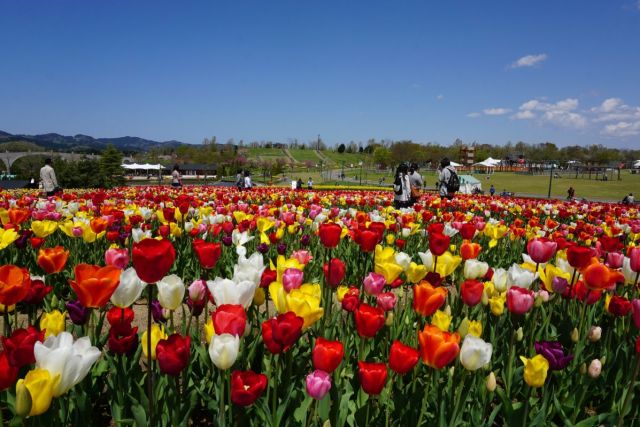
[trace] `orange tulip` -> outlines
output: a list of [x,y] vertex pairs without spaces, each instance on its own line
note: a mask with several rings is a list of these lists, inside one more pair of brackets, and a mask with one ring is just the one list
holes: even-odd
[[90,224],[91,229],[94,233],[99,234],[104,231],[105,231],[107,227],[109,224],[107,220],[102,217],[98,217],[91,219]]
[[72,288],[77,295],[78,299],[83,306],[93,308],[100,308],[107,304],[107,303],[119,284],[121,270],[113,266],[100,267],[95,265],[79,264],[75,268],[75,280],[70,280],[69,282]]
[[24,222],[28,219],[30,215],[30,211],[27,209],[9,209],[8,211],[8,215],[10,223],[14,225],[18,225]]
[[460,255],[464,260],[477,258],[481,251],[482,247],[476,243],[464,242],[460,248]]
[[426,325],[424,329],[418,335],[421,357],[424,363],[429,366],[436,369],[440,369],[452,362],[458,355],[460,349],[459,345],[460,337],[458,333],[452,333],[443,331],[436,326],[432,325]]
[[587,287],[592,290],[603,290],[615,288],[616,283],[624,283],[625,278],[621,272],[612,270],[608,267],[601,263],[592,263],[582,270],[584,281]]
[[0,268],[0,304],[7,306],[13,305],[19,302],[25,298],[30,290],[31,284],[30,274],[26,269],[18,267],[14,265],[2,265]]
[[51,248],[41,248],[38,253],[37,264],[48,274],[57,273],[63,270],[67,262],[69,255],[69,251],[64,249],[62,246],[58,246]]
[[447,292],[446,288],[432,286],[428,281],[424,280],[414,286],[413,289],[414,296],[413,303],[413,307],[416,312],[424,316],[429,316],[442,306],[445,301],[448,292]]

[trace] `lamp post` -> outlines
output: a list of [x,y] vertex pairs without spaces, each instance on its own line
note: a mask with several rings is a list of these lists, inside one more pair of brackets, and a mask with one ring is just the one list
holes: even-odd
[[359,161],[360,171],[360,186],[362,186],[362,175],[363,165],[363,161],[361,161],[363,160]]
[[551,163],[550,174],[549,179],[548,194],[547,198],[551,198],[551,190],[553,177],[554,163]]
[[344,182],[344,165],[345,163],[343,159],[342,164],[342,168],[341,181]]

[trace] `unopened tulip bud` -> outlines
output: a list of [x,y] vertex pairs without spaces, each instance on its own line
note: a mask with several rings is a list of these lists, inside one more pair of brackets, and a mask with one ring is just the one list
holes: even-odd
[[516,339],[518,342],[522,341],[523,337],[523,330],[520,326],[516,332]]
[[469,319],[465,317],[460,324],[459,329],[458,327],[458,332],[461,338],[464,339],[468,333],[469,325]]
[[59,301],[56,295],[54,294],[51,300],[51,304],[50,304],[52,309],[57,309],[58,307]]
[[264,289],[260,288],[257,288],[254,294],[253,300],[253,304],[257,306],[259,306],[263,304],[265,300],[265,294]]
[[580,335],[577,329],[578,328],[574,328],[571,333],[571,338],[572,342],[576,343],[579,341],[580,337]]
[[322,427],[331,427],[331,423],[329,419],[327,419],[324,423]]
[[451,316],[451,309],[450,305],[447,305],[445,308],[444,312],[449,316]]
[[390,310],[387,314],[387,316],[385,322],[386,326],[391,326],[393,325],[394,317],[394,313],[391,311]]
[[494,372],[491,372],[486,378],[486,387],[489,392],[494,392],[497,386],[496,379]]
[[592,326],[589,331],[588,336],[589,341],[592,342],[596,342],[600,340],[602,331],[601,327],[597,326]]
[[488,305],[489,301],[489,297],[487,293],[486,288],[485,289],[482,294],[481,298],[481,302],[484,306]]
[[16,384],[15,410],[16,414],[21,417],[26,417],[30,413],[32,405],[32,397],[24,382],[21,381]]
[[601,356],[600,361],[602,366],[604,366],[606,363],[607,359],[606,355],[602,357]]
[[595,378],[594,379],[599,377],[601,373],[602,366],[601,362],[597,359],[595,359],[591,361],[591,362],[588,369],[588,374],[591,378]]
[[455,366],[450,366],[452,367],[448,370],[449,376],[453,377],[455,373]]
[[580,374],[584,375],[585,373],[586,375],[587,369],[586,363],[583,363],[580,367]]

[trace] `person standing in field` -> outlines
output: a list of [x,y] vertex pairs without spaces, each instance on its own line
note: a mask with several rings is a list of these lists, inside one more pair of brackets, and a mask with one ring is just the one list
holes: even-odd
[[172,179],[171,186],[177,188],[182,187],[182,183],[181,176],[179,168],[179,165],[175,164],[172,173]]
[[250,173],[249,171],[245,171],[243,186],[244,189],[251,189],[253,185],[252,182],[251,178]]
[[439,178],[438,182],[439,188],[439,193],[442,198],[447,198],[452,199],[454,195],[459,189],[459,179],[457,175],[456,169],[450,164],[450,160],[446,157],[442,159],[440,166]]
[[493,197],[495,193],[495,188],[493,184],[492,184],[490,188],[490,193],[491,197]]
[[571,185],[567,191],[568,196],[567,199],[568,200],[570,201],[574,199],[575,194],[575,190]]
[[43,190],[47,197],[55,195],[56,191],[58,188],[57,178],[56,177],[55,172],[52,166],[52,162],[51,158],[45,158],[45,164],[40,170],[40,179],[42,183]]
[[409,177],[411,197],[410,200],[412,204],[416,203],[420,199],[422,191],[424,184],[422,176],[418,173],[418,166],[416,163],[412,163],[409,169]]

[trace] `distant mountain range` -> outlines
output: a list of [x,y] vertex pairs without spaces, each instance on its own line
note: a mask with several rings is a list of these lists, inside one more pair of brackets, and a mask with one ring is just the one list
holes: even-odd
[[182,142],[173,140],[163,142],[128,136],[115,138],[96,138],[86,135],[78,134],[74,136],[66,136],[55,133],[51,133],[36,135],[15,135],[0,130],[0,144],[11,142],[28,142],[36,145],[46,150],[84,153],[98,153],[102,151],[111,143],[118,149],[124,153],[129,153],[144,152],[154,148],[171,149],[186,144]]

